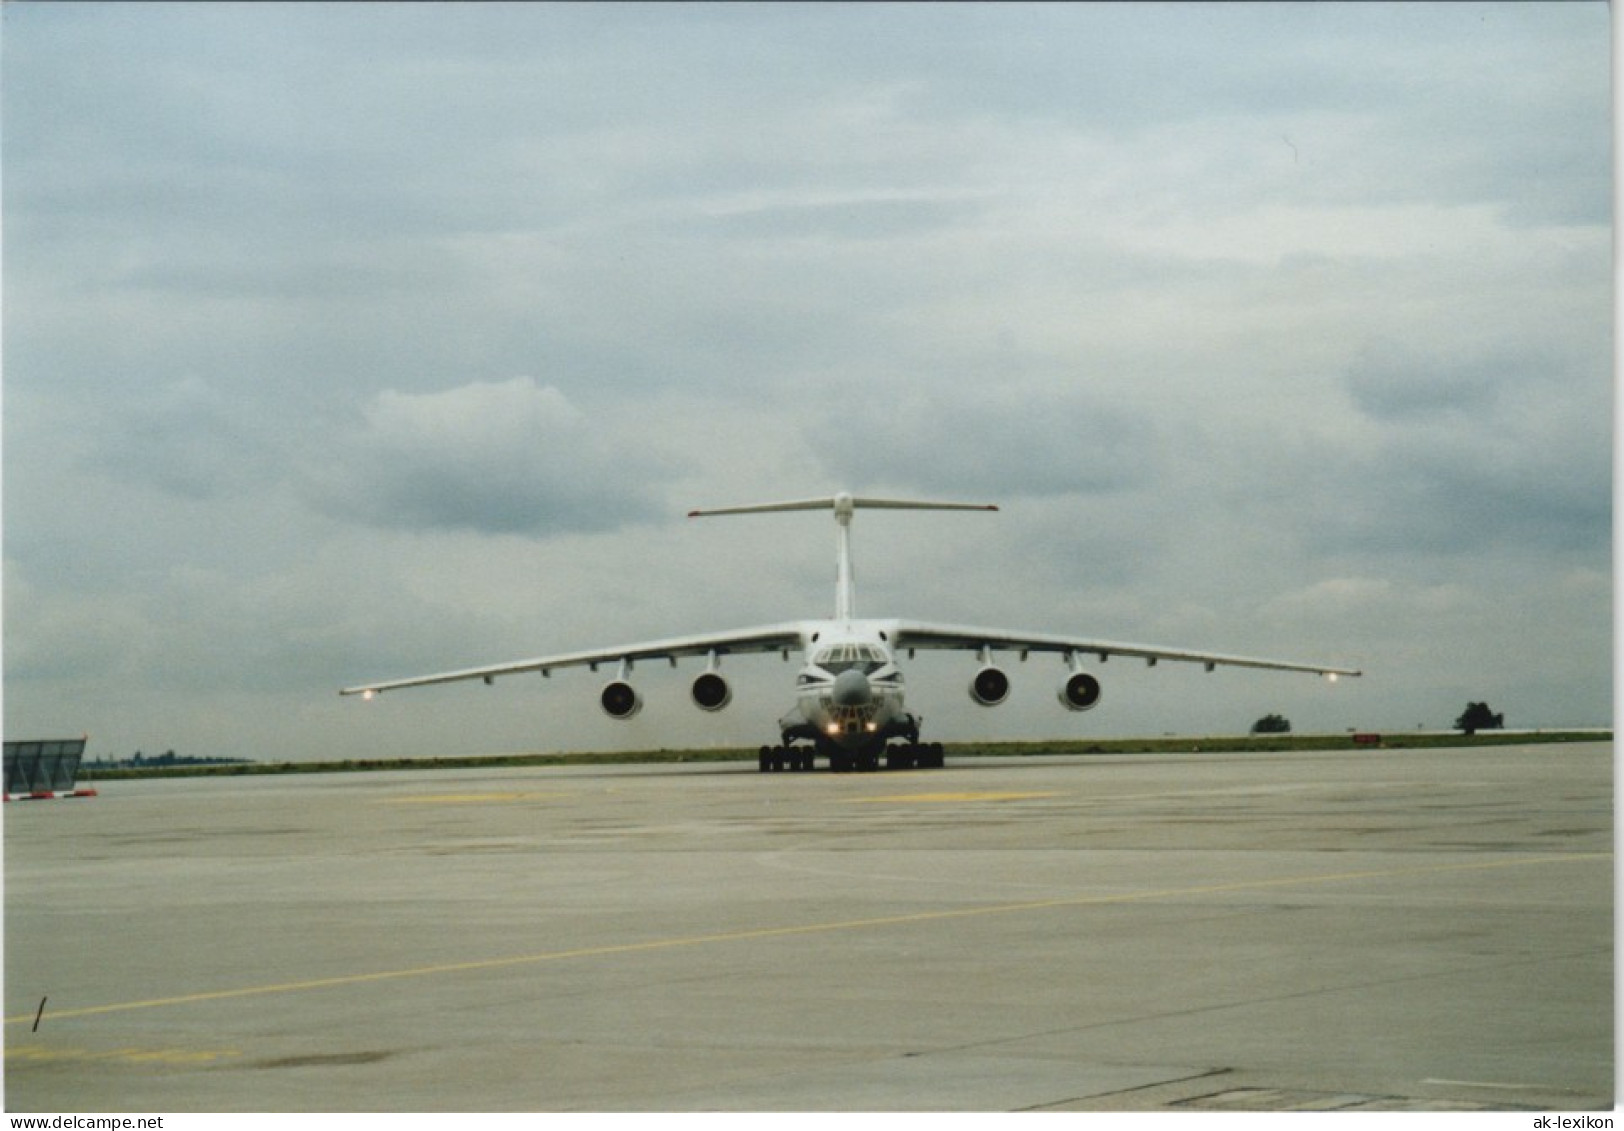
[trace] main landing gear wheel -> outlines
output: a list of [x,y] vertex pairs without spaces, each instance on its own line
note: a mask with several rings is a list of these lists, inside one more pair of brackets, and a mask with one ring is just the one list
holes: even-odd
[[887,767],[891,769],[942,768],[945,762],[944,750],[940,743],[918,744],[912,742],[887,748]]
[[813,770],[814,756],[811,751],[794,747],[778,746],[773,747],[761,746],[758,755],[758,765],[760,772],[807,772]]

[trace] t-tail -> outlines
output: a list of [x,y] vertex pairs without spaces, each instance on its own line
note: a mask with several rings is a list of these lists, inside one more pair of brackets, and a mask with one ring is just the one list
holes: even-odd
[[689,511],[689,517],[832,509],[838,528],[835,620],[849,621],[855,618],[854,578],[849,525],[857,508],[890,509],[998,511],[997,505],[966,503],[919,501],[854,496],[843,492],[830,497]]

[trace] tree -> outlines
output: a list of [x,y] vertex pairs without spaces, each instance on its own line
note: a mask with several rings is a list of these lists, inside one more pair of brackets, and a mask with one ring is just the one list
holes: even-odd
[[1469,702],[1468,707],[1455,722],[1455,728],[1469,735],[1480,729],[1503,729],[1504,723],[1503,714],[1494,714],[1486,702]]
[[1270,714],[1261,718],[1254,723],[1251,729],[1251,734],[1281,734],[1290,733],[1291,727],[1289,720],[1278,714]]

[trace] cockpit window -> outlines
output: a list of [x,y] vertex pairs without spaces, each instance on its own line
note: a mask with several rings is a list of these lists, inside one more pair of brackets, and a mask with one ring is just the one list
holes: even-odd
[[888,660],[886,653],[876,646],[858,643],[846,643],[829,647],[817,653],[813,660],[816,665],[835,674],[854,668],[868,674],[884,666]]

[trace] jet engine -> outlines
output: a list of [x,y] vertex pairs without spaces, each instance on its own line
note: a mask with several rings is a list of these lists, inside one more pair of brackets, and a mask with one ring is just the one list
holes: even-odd
[[1102,693],[1102,687],[1098,679],[1092,673],[1075,669],[1058,691],[1058,698],[1067,709],[1075,711],[1086,711],[1097,705]]
[[642,704],[641,696],[629,683],[622,679],[617,679],[605,685],[600,694],[600,704],[605,713],[616,719],[629,719],[640,711]]
[[706,671],[696,677],[691,687],[691,696],[697,707],[708,712],[718,711],[724,708],[731,702],[732,692],[731,686],[725,678],[715,671]]
[[972,699],[981,706],[995,706],[1002,703],[1009,695],[1010,683],[1007,673],[995,666],[987,665],[978,670],[971,682],[969,692]]

